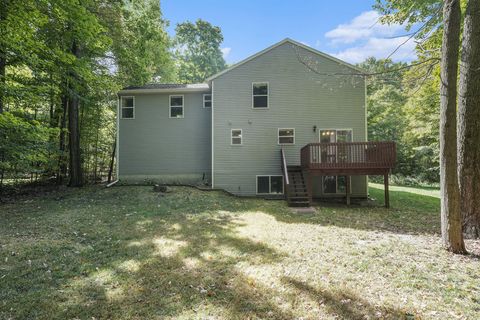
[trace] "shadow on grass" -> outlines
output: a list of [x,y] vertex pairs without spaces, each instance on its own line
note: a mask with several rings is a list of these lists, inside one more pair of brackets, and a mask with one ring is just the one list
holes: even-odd
[[296,289],[299,293],[308,295],[310,299],[316,302],[318,306],[324,306],[331,313],[343,319],[409,319],[407,318],[413,319],[413,315],[406,314],[404,311],[392,307],[378,306],[374,305],[349,291],[344,289],[331,290],[314,288],[312,286],[289,277],[285,277],[281,280],[286,284],[289,285]]
[[402,234],[440,234],[440,203],[439,199],[428,196],[415,194],[403,191],[390,191],[391,208],[388,209],[383,207],[383,190],[370,187],[370,196],[376,200],[373,204],[365,205],[347,205],[338,203],[332,204],[326,203],[322,203],[316,206],[317,213],[303,214],[292,212],[266,210],[266,212],[274,216],[277,220],[288,223],[305,223],[356,229],[361,230],[371,230],[384,231]]
[[[239,271],[238,264],[256,265],[281,263],[284,256],[272,248],[252,239],[240,237],[236,231],[243,223],[234,214],[250,211],[261,211],[287,223],[309,223],[372,230],[388,230],[398,232],[425,232],[433,213],[420,211],[433,204],[418,196],[392,192],[393,209],[388,210],[380,207],[321,207],[316,215],[301,215],[292,213],[284,201],[269,201],[237,198],[216,192],[204,192],[189,188],[173,188],[174,192],[161,197],[146,187],[118,187],[111,189],[92,188],[48,196],[19,204],[4,205],[0,214],[0,240],[2,244],[0,272],[2,288],[0,292],[0,318],[64,319],[69,318],[125,319],[146,318],[196,318],[208,315],[219,318],[243,319],[248,318],[290,319],[298,316],[278,306],[277,297],[282,294],[264,286]],[[335,306],[336,296],[323,298]],[[357,315],[346,309],[345,317]],[[307,286],[301,290],[312,289]]]
[[[117,194],[135,201],[112,208],[113,200],[105,197],[105,191],[98,194],[90,193],[61,202],[51,203],[43,209],[39,206],[45,225],[38,226],[38,221],[21,220],[22,216],[11,216],[8,222],[11,226],[14,221],[21,230],[37,225],[35,232],[18,235],[24,239],[16,244],[13,230],[8,241],[15,255],[10,257],[8,265],[0,270],[8,270],[2,280],[0,318],[32,318],[41,319],[94,318],[101,319],[186,318],[210,315],[221,318],[243,319],[249,318],[293,319],[293,314],[278,307],[270,290],[241,273],[235,266],[239,263],[246,263],[250,265],[280,262],[283,256],[264,244],[237,236],[235,229],[242,223],[231,216],[219,213],[191,215],[184,214],[185,203],[198,201],[201,208],[203,199],[185,196],[180,203],[173,199],[178,195],[172,194],[169,199],[155,199],[137,192],[127,195]],[[60,211],[59,203],[65,205],[73,211],[60,218],[52,214],[52,209]],[[173,211],[169,214],[154,209],[161,208],[166,202]],[[95,211],[87,208],[95,204]],[[56,233],[48,235],[49,230]]]

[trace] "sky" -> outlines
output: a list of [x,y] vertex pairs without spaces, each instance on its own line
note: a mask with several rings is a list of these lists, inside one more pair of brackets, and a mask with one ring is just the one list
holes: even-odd
[[[228,64],[236,63],[261,50],[287,37],[351,63],[358,63],[370,56],[378,58],[386,58],[401,44],[408,39],[403,25],[382,25],[378,20],[379,14],[372,9],[375,0],[234,0],[161,0],[163,15],[169,22],[168,32],[173,36],[175,25],[186,20],[194,21],[200,18],[220,27],[224,37],[221,49]],[[415,59],[415,43],[411,39],[401,46],[391,57],[394,61],[410,61]]]

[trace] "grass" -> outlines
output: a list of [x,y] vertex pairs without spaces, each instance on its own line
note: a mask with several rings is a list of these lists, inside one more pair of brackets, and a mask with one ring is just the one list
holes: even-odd
[[[439,202],[437,198],[404,190],[391,190],[391,210],[381,208],[382,191],[374,185],[370,190],[373,197],[379,199],[380,204],[373,206],[320,206],[315,214],[295,214],[283,202],[235,198],[219,192],[206,192],[178,186],[165,196],[160,196],[147,187],[118,186],[108,189],[93,187],[77,190],[67,189],[0,206],[0,319],[309,319],[454,319],[477,319],[480,312],[480,260],[474,256],[456,256],[443,251],[439,235]],[[478,242],[469,241],[468,246],[471,251],[478,250]]]

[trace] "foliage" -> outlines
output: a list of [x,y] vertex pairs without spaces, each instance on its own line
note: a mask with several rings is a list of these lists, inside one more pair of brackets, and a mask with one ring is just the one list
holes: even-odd
[[110,32],[113,42],[112,50],[115,57],[115,62],[119,78],[122,83],[130,85],[143,85],[152,81],[165,83],[174,80],[174,66],[169,50],[171,45],[171,41],[165,30],[167,26],[167,22],[163,19],[159,0],[135,0],[128,2],[118,10],[122,13],[118,19],[118,12],[112,12],[109,20],[114,20]]
[[208,77],[224,69],[226,64],[219,46],[223,40],[223,36],[220,28],[216,26],[212,26],[209,22],[200,19],[193,23],[188,21],[177,25],[176,30],[176,35],[175,39],[176,47],[175,55],[178,63],[178,80],[183,83],[203,82]]
[[28,120],[23,117],[12,114],[8,112],[5,112],[0,115],[0,172],[1,178],[0,185],[3,181],[3,178],[15,177],[16,173],[51,173],[56,164],[51,162],[56,152],[56,146],[52,144],[51,137],[56,135],[58,130],[46,126],[35,120]]

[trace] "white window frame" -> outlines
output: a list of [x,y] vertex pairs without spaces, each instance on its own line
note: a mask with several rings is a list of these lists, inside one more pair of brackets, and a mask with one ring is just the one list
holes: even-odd
[[[295,128],[278,128],[277,135],[277,144],[280,145],[295,145]],[[293,136],[281,136],[285,138],[293,137],[293,143],[281,143],[280,140],[280,130],[293,130]]]
[[[174,119],[183,119],[185,116],[185,100],[184,95],[169,95],[169,118]],[[181,109],[182,107],[182,117],[172,117],[172,112],[171,114],[172,107],[181,107],[179,106],[172,106],[171,103],[171,98],[174,97],[182,97],[182,104]]]
[[[208,94],[203,94],[203,108],[211,108],[212,104],[213,106],[212,99],[212,94],[210,93]],[[211,105],[210,107],[206,107],[205,104],[206,101],[209,101]],[[210,100],[206,100],[206,96],[209,95],[210,95]]]
[[[269,96],[270,90],[270,86],[268,81],[260,81],[258,82],[252,82],[251,93],[252,94],[251,103],[252,109],[257,110],[262,110],[269,109],[269,104],[270,100]],[[266,96],[267,98],[267,107],[254,107],[254,97],[256,96]],[[257,84],[266,84],[267,86],[267,94],[265,95],[254,95],[254,85]]]
[[[121,96],[120,99],[120,119],[127,120],[131,120],[135,119],[135,96]],[[124,118],[123,115],[123,109],[131,109],[129,108],[133,109],[133,117],[131,118]],[[124,106],[123,102],[125,98],[132,98],[133,100],[133,107],[124,107]]]
[[[233,146],[239,146],[243,145],[243,130],[241,129],[231,129],[230,141],[230,145]],[[240,131],[240,144],[234,144],[233,141],[233,131]],[[239,137],[234,137],[237,138]]]
[[[282,175],[256,175],[256,179],[255,183],[256,187],[256,194],[259,195],[283,195],[285,191],[284,179]],[[269,179],[269,193],[259,193],[258,190],[258,178],[261,177],[268,177]],[[272,193],[271,186],[271,178],[274,177],[281,177],[282,179],[282,193]]]

